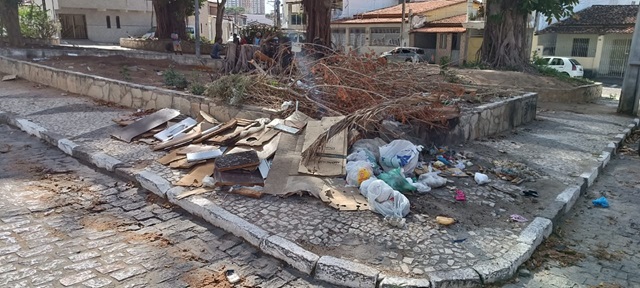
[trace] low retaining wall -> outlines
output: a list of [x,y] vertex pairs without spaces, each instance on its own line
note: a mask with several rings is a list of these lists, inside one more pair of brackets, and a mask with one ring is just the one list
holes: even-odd
[[[59,38],[43,39],[23,38],[23,43],[26,45],[60,45],[61,42]],[[8,38],[4,37],[0,37],[0,43],[6,44],[10,43],[9,42]]]
[[535,89],[539,96],[539,100],[543,102],[566,103],[578,103],[576,104],[592,103],[598,100],[602,95],[602,83],[595,83],[593,84],[585,85],[573,88],[574,89],[543,89],[545,88]]
[[463,110],[458,118],[450,120],[447,127],[442,128],[440,127],[436,128],[418,124],[402,126],[397,128],[389,128],[383,125],[383,139],[389,141],[399,137],[391,135],[399,135],[415,143],[432,143],[436,145],[442,145],[459,144],[469,141],[511,130],[516,127],[529,123],[535,119],[537,106],[538,97],[537,93],[528,93],[523,95],[510,98],[497,102],[490,103],[478,106],[468,110]]
[[58,49],[29,48],[23,49],[0,49],[0,55],[9,57],[22,59],[33,58],[58,57],[73,54],[80,56],[96,56],[100,57],[115,56],[122,56],[132,58],[150,60],[165,60],[172,61],[179,64],[186,65],[204,65],[216,69],[222,69],[224,64],[223,60],[219,59],[211,59],[206,53],[199,59],[192,55],[175,55],[172,53],[161,53],[145,51],[127,50],[118,50],[96,49],[87,48],[79,49],[70,48]]
[[90,96],[95,99],[106,101],[135,109],[153,109],[172,108],[192,117],[197,117],[200,111],[206,111],[222,122],[235,117],[250,118],[269,117],[262,107],[248,106],[238,107],[226,105],[220,101],[202,96],[192,95],[187,93],[150,86],[146,86],[82,73],[58,69],[30,62],[0,56],[0,73],[15,74],[21,78],[72,93]]
[[[166,47],[172,41],[168,39],[158,40],[130,39],[132,38],[120,38],[119,45],[122,47],[133,49],[150,51],[163,52],[167,52]],[[195,54],[195,43],[190,42],[186,41],[182,41],[181,45],[183,53],[188,54]],[[202,55],[209,55],[213,47],[211,44],[207,44],[201,43],[201,51]]]

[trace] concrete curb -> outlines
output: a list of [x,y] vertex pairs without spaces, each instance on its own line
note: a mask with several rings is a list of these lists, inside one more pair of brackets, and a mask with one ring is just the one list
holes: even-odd
[[635,119],[604,148],[598,160],[598,165],[581,175],[575,185],[567,188],[520,233],[516,244],[501,258],[480,262],[473,267],[447,271],[436,271],[428,273],[424,278],[387,277],[378,270],[363,264],[334,257],[317,255],[282,237],[273,235],[259,227],[225,210],[206,198],[195,196],[177,200],[177,196],[188,189],[175,186],[157,174],[147,171],[135,172],[124,163],[109,155],[75,143],[61,135],[49,131],[35,123],[0,110],[0,123],[8,124],[41,139],[71,156],[89,164],[97,169],[113,172],[118,176],[134,181],[140,186],[214,225],[241,238],[260,249],[264,253],[284,261],[296,269],[315,278],[332,284],[353,287],[477,287],[510,279],[516,272],[519,266],[529,259],[539,245],[548,238],[563,216],[567,215],[578,199],[595,181],[622,143],[640,124],[640,119]]

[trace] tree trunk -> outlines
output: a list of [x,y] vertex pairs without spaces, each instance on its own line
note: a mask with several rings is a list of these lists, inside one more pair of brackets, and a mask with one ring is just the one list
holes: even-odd
[[175,32],[179,35],[181,39],[187,39],[185,17],[186,19],[186,9],[189,1],[179,0],[154,0],[152,1],[156,16],[156,21],[157,25],[156,32],[156,37],[160,39],[166,39],[170,38],[171,33]]
[[22,35],[20,30],[18,9],[18,5],[19,1],[11,0],[0,0],[0,17],[8,35],[9,45],[12,46],[22,46]]
[[331,30],[330,26],[331,22],[331,10],[332,0],[302,0],[302,4],[306,15],[306,37],[307,41],[312,42],[315,38],[319,38],[327,46],[331,47]]
[[527,32],[528,14],[519,10],[521,0],[491,0],[486,3],[486,20],[484,32],[484,36],[481,53],[481,60],[485,63],[494,68],[511,69],[521,70],[529,65],[529,55],[527,55]]
[[217,10],[216,17],[215,37],[214,40],[218,39],[222,39],[223,29],[222,24],[223,24],[226,0],[218,0]]

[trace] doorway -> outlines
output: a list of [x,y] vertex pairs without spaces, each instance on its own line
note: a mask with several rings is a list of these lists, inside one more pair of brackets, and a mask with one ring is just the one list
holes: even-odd
[[86,19],[85,15],[81,14],[59,14],[59,18],[61,25],[61,39],[87,39],[87,30]]

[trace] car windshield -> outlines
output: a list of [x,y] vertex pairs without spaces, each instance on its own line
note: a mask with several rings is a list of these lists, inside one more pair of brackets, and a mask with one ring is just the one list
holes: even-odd
[[425,51],[422,49],[418,49],[416,50],[417,54],[425,54]]
[[577,60],[573,59],[569,59],[570,62],[574,65],[581,65]]

